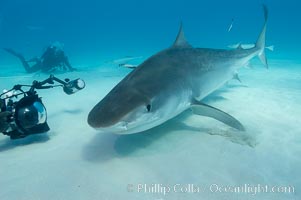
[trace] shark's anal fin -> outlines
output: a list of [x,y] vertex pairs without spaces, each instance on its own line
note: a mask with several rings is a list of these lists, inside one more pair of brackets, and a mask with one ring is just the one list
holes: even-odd
[[243,125],[236,119],[230,115],[218,109],[200,102],[195,100],[194,100],[192,104],[191,103],[191,108],[194,114],[200,115],[213,118],[228,125],[229,126],[241,131],[245,131],[245,129]]

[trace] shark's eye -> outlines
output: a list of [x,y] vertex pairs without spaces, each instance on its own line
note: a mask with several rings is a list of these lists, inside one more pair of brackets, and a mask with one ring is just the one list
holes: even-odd
[[150,112],[151,108],[151,105],[149,103],[146,107],[148,112]]

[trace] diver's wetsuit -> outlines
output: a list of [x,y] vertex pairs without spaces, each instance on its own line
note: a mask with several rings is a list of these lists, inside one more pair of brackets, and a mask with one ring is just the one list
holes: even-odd
[[[52,72],[59,68],[64,71],[73,71],[76,69],[71,66],[67,57],[62,50],[58,49],[53,46],[49,46],[44,53],[41,57],[42,58],[35,58],[28,61],[25,60],[24,56],[21,55],[12,50],[13,49],[4,48],[4,50],[19,58],[27,72],[30,73],[36,72],[40,70],[43,72]],[[35,64],[31,66],[28,64],[32,62],[35,62]]]

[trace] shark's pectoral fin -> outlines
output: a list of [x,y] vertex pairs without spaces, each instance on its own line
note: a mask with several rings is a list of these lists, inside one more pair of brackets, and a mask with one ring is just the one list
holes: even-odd
[[245,129],[241,123],[236,119],[230,115],[218,109],[200,102],[199,101],[195,101],[191,104],[191,108],[194,114],[205,116],[213,118],[230,126],[241,131],[244,131]]

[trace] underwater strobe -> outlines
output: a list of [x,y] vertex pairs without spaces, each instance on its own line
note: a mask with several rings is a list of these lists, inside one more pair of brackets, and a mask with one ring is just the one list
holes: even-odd
[[[12,139],[16,139],[23,138],[29,135],[33,134],[44,133],[50,130],[50,129],[47,123],[47,114],[46,109],[41,99],[35,90],[38,89],[49,89],[55,87],[62,87],[65,93],[69,95],[73,94],[78,91],[83,89],[85,86],[85,82],[81,79],[76,79],[71,81],[68,79],[62,80],[50,74],[50,77],[45,80],[40,82],[35,80],[31,85],[15,85],[12,89],[3,92],[0,96],[0,116],[2,115],[2,119],[0,118],[0,126],[2,126],[0,130],[4,135],[8,135]],[[18,101],[13,101],[13,98],[16,98],[21,95],[24,96]],[[22,87],[28,87],[31,88],[27,91],[22,90]],[[54,85],[56,81],[60,84]]]

